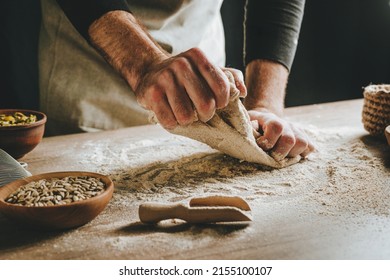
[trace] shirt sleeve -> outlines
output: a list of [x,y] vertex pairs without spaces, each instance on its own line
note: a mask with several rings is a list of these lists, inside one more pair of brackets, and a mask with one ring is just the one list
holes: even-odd
[[125,0],[57,0],[57,2],[63,10],[66,15],[70,21],[79,33],[89,42],[89,37],[88,32],[89,26],[96,20],[106,13],[112,11],[117,10],[121,10],[131,12]]
[[289,70],[291,69],[297,46],[300,29],[304,11],[305,0],[247,0],[245,11],[245,24],[244,61],[246,65],[253,60],[258,59],[266,59],[275,61],[281,63]]

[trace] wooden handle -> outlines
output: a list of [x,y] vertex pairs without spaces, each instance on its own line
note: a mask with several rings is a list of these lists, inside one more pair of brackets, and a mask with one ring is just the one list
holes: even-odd
[[238,196],[223,196],[217,195],[215,196],[210,196],[204,197],[192,198],[189,203],[190,207],[215,207],[222,206],[235,207],[242,210],[247,211],[251,211],[251,209],[247,202],[242,198]]
[[186,214],[188,209],[185,205],[181,204],[173,204],[151,203],[144,203],[139,206],[139,215],[141,222],[146,223],[157,223],[163,220],[177,218],[185,220],[187,215]]

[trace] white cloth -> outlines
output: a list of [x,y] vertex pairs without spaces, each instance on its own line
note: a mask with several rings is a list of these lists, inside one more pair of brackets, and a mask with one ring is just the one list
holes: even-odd
[[[148,113],[139,106],[133,93],[125,81],[111,67],[83,38],[74,28],[68,20],[58,5],[55,0],[42,0],[42,23],[40,36],[39,57],[40,83],[40,109],[48,115],[47,131],[50,135],[84,131],[107,130],[130,126],[142,125],[148,123]],[[221,0],[166,0],[162,1],[150,0],[130,1],[129,5],[132,12],[147,28],[156,41],[173,54],[177,54],[193,47],[200,47],[212,62],[220,66],[224,65],[225,60],[223,28],[220,13]]]

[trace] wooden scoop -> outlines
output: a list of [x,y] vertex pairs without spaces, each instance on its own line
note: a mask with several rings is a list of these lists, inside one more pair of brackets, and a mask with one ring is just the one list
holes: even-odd
[[239,197],[221,196],[210,196],[208,197],[194,198],[190,200],[188,205],[181,203],[173,204],[151,203],[144,203],[139,206],[139,216],[142,223],[157,223],[163,220],[176,218],[184,220],[189,223],[205,223],[228,222],[233,222],[252,221],[250,206],[248,204],[245,200]]

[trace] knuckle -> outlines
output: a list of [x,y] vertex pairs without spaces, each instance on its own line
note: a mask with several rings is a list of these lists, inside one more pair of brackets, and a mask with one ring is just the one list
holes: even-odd
[[187,125],[193,122],[194,120],[194,110],[191,108],[187,108],[183,106],[178,106],[177,108],[176,106],[175,114],[177,122],[181,125]]
[[219,98],[219,100],[218,105],[219,103],[218,109],[223,108],[227,106],[229,102],[229,96],[228,94],[224,94],[223,92]]
[[199,68],[206,72],[208,72],[214,75],[215,71],[215,67],[209,60],[203,52],[203,51],[198,48],[192,48],[187,52],[188,56],[192,62],[196,64]]
[[225,79],[221,77],[218,82],[220,92],[225,96],[228,97],[228,96],[230,92],[230,85],[227,79]]
[[197,112],[198,110],[200,120],[205,122],[206,121],[210,120],[213,116],[215,112],[215,102],[214,100],[211,102],[207,102],[203,103],[197,107]]
[[291,135],[284,135],[281,137],[281,141],[286,145],[290,146],[294,146],[296,142],[295,137]]
[[205,56],[203,52],[200,48],[196,47],[192,48],[188,51],[189,53],[190,54],[196,56],[194,57],[204,58]]
[[163,83],[170,82],[174,79],[173,78],[174,75],[171,69],[167,68],[163,70],[162,70],[159,76],[159,83]]
[[178,57],[173,61],[172,66],[174,69],[174,70],[176,69],[180,71],[186,71],[191,68],[189,61],[184,57]]
[[215,69],[211,62],[209,62],[205,57],[204,59],[200,59],[199,61],[199,65],[205,72],[209,73],[213,76],[215,76]]
[[177,116],[177,122],[181,125],[187,125],[191,124],[194,120],[193,115],[192,113],[182,113]]
[[228,80],[223,77],[219,77],[217,80],[217,88],[214,89],[215,92],[214,93],[217,100],[218,109],[219,108],[225,107],[229,102],[230,96],[230,84]]
[[296,141],[296,145],[302,148],[307,148],[308,146],[308,141],[305,139],[301,137],[298,137],[294,140]]
[[219,109],[224,107],[228,105],[230,97],[230,91],[223,87],[218,89],[217,88],[217,92],[214,92],[214,94],[216,102],[216,107]]
[[164,97],[163,95],[163,91],[157,86],[154,85],[149,88],[148,93],[149,100],[154,103],[158,103],[162,101]]
[[213,85],[212,89],[217,101],[218,108],[224,107],[228,104],[230,96],[230,84],[228,80],[225,76],[215,74],[214,78],[215,82]]
[[213,112],[215,109],[215,100],[213,99],[205,99],[201,101],[198,106],[199,106],[198,108],[201,112],[206,113]]
[[275,134],[281,134],[283,130],[283,125],[280,121],[273,119],[271,120],[269,120],[267,124],[268,128],[272,130]]

